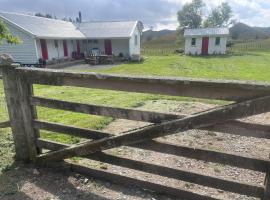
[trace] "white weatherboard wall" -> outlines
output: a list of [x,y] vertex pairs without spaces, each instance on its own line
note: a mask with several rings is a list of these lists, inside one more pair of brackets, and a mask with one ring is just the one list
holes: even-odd
[[196,40],[196,45],[192,46],[191,44],[192,40],[192,38],[186,38],[185,43],[185,54],[190,54],[194,55],[198,54],[197,55],[201,54],[202,50],[201,52],[202,48],[202,39],[201,37],[197,37]]
[[19,44],[9,44],[4,41],[0,46],[0,54],[4,54],[5,53],[10,54],[15,62],[19,62],[29,64],[33,64],[38,63],[38,59],[36,47],[35,40],[32,36],[26,33],[22,30],[8,23],[6,23],[7,26],[10,31],[13,35],[19,37],[23,43]]
[[[140,42],[141,40],[140,35],[141,35],[139,30],[137,26],[135,29],[135,30],[132,35],[129,42],[129,52],[130,56],[135,55],[140,55],[140,44],[141,46]],[[138,39],[136,40],[138,41],[136,46],[135,42],[135,38],[136,34]]]
[[[64,55],[63,40],[57,40],[58,44],[58,48],[55,47],[54,40],[48,40],[46,39],[48,54],[48,60],[56,59],[61,58],[65,58]],[[72,58],[72,52],[76,51],[76,43],[75,39],[72,43],[72,40],[66,40],[67,42],[68,53],[68,57]],[[37,40],[38,58],[42,58],[42,53],[40,43],[40,39],[37,39]]]
[[[216,37],[217,36],[212,36],[214,37],[209,37],[208,54],[226,54],[227,37],[220,37],[220,45],[215,45]],[[202,52],[202,37],[193,37],[196,38],[196,45],[192,46],[191,43],[192,39],[191,37],[187,37],[185,40],[185,54],[190,55],[188,54],[196,55],[200,55]]]
[[220,45],[215,45],[216,37],[210,37],[209,40],[209,46],[208,53],[211,54],[226,54],[226,52],[227,38],[225,37],[221,37],[220,41]]

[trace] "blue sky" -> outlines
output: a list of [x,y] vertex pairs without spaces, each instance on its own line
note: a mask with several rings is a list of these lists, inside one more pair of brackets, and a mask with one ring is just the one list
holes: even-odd
[[[55,14],[58,18],[69,17],[76,17],[79,10],[82,12],[83,20],[87,21],[92,20],[140,20],[148,27],[152,26],[156,29],[173,29],[177,27],[176,13],[181,8],[184,3],[192,1],[190,0],[0,0],[0,10],[2,11],[26,13],[33,14],[37,12]],[[232,6],[234,13],[234,18],[240,21],[253,26],[265,26],[270,27],[270,0],[226,0]],[[204,12],[206,14],[210,12],[212,8],[224,1],[224,0],[204,0],[205,4],[207,5]]]

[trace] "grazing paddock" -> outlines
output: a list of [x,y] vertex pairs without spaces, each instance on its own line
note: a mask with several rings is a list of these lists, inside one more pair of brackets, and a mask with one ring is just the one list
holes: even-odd
[[[65,199],[115,199],[125,197],[125,199],[172,199],[167,197],[160,196],[135,188],[124,189],[116,185],[105,182],[98,182],[92,179],[88,182],[84,177],[68,177],[41,170],[37,172],[30,167],[32,177],[29,177],[29,171],[23,167],[20,174],[13,160],[14,150],[10,129],[0,129],[0,153],[2,157],[0,164],[0,180],[0,198],[15,199],[28,199],[21,197],[26,194],[34,200],[37,196],[30,192],[29,188],[43,195],[42,197],[54,198],[59,197]],[[148,75],[201,78],[246,80],[269,81],[270,73],[269,67],[270,59],[270,52],[256,52],[214,57],[193,57],[173,55],[165,56],[149,56],[142,64],[132,63],[125,64],[109,69],[95,69],[96,72]],[[162,95],[131,93],[94,89],[76,88],[67,86],[62,87],[35,85],[34,92],[36,96],[89,104],[96,104],[108,106],[127,108],[139,108],[151,111],[155,111],[189,115],[195,111],[200,112],[221,105],[225,105],[225,101],[194,99],[186,97],[171,97]],[[223,134],[218,132],[200,131],[190,131],[183,134],[177,134],[170,138],[162,138],[162,142],[173,142],[190,147],[198,147],[215,151],[220,150],[251,156],[267,159],[269,152],[269,140],[259,139]],[[200,170],[207,175],[211,173],[221,178],[234,178],[238,181],[246,181],[250,184],[263,184],[263,174],[256,172],[225,166],[221,164],[198,162],[188,159],[174,157],[161,159],[155,158],[163,155],[137,150],[124,148],[109,151],[112,155],[135,159],[142,158],[141,162],[145,161],[154,162],[162,166],[169,165],[175,165],[179,168],[187,170],[191,169]],[[144,126],[144,124],[133,123],[128,120],[121,121],[108,117],[89,115],[38,107],[37,111],[39,119],[62,124],[97,130],[107,131],[117,135],[121,131],[129,131],[128,127],[132,129]],[[202,193],[210,192],[212,196],[224,199],[253,199],[255,198],[239,197],[234,194],[211,190],[192,183],[177,182],[134,172],[130,170],[124,170],[120,173],[132,175],[137,175],[145,180],[157,182],[163,184],[179,185],[187,190]],[[75,144],[84,140],[77,137],[46,131],[41,131],[41,138],[67,144]],[[105,171],[109,170],[117,172],[120,168],[109,165],[104,162],[90,162],[73,157],[72,162]],[[3,90],[1,81],[0,93],[1,97],[0,114],[4,122],[7,118]],[[262,121],[255,118],[245,120],[268,125],[269,113],[259,117]],[[49,186],[53,182],[60,186],[60,192]],[[89,195],[89,188],[94,193]],[[44,178],[44,182],[40,181],[40,177]],[[71,192],[67,192],[64,188],[68,188]],[[64,183],[57,180],[64,180]],[[237,144],[232,145],[232,141]]]

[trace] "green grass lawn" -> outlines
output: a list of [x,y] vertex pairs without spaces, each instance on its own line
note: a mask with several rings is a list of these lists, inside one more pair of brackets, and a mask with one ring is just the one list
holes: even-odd
[[[133,63],[123,64],[111,69],[94,70],[95,72],[140,75],[168,76],[219,79],[249,80],[266,81],[270,81],[270,52],[254,52],[252,53],[246,53],[242,55],[213,56],[205,57],[194,57],[174,55],[157,57],[157,56],[146,57],[144,63]],[[114,106],[117,107],[138,107],[148,100],[165,99],[178,100],[180,101],[185,100],[189,101],[195,99],[179,97],[172,97],[157,95],[131,93],[82,88],[66,87],[55,87],[35,85],[35,95],[45,97],[77,102]],[[96,129],[101,129],[110,123],[113,119],[107,117],[103,117],[88,115],[57,110],[52,109],[38,108],[38,115],[40,119],[87,128]],[[0,129],[0,173],[6,169],[11,165],[13,161],[12,157],[14,154],[12,138],[9,129]],[[79,142],[79,138],[43,131],[41,135],[44,138],[71,144]],[[2,82],[0,82],[0,121],[4,121],[8,119],[6,109]],[[215,103],[221,103],[216,101]]]
[[248,53],[219,56],[208,56],[204,57],[200,56],[181,56],[177,55],[161,56],[155,56],[145,57],[145,61],[141,63],[134,63],[124,64],[114,68],[108,69],[95,70],[94,72],[123,74],[142,75],[167,76],[186,77],[198,78],[215,79],[242,80],[270,81],[270,51],[268,52],[252,52]]

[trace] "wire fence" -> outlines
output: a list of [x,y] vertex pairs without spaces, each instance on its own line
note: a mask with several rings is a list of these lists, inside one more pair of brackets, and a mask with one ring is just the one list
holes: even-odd
[[262,50],[266,50],[270,51],[270,42],[251,42],[247,43],[242,43],[236,44],[231,47],[228,47],[228,50],[233,51],[251,51]]
[[162,56],[171,55],[176,53],[176,49],[170,48],[172,49],[142,49],[141,52],[142,55],[151,56]]

